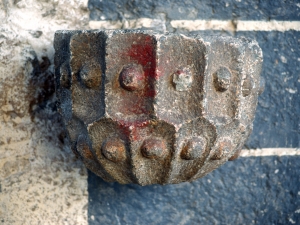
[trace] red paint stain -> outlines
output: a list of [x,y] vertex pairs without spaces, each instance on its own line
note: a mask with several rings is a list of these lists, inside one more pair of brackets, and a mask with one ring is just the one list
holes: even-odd
[[122,113],[122,117],[116,116],[116,120],[118,121],[120,128],[126,136],[135,140],[139,140],[139,129],[148,125],[151,117],[153,116],[153,103],[156,92],[154,87],[157,78],[156,69],[156,41],[154,37],[146,34],[127,34],[125,35],[121,35],[117,40],[122,42],[125,44],[116,52],[116,56],[119,57],[121,63],[125,66],[129,64],[137,64],[142,66],[144,73],[142,78],[138,77],[140,79],[145,79],[145,85],[143,89],[135,90],[133,91],[127,90],[121,87],[118,80],[116,80],[114,87],[119,96],[117,99],[118,103],[114,107],[113,111]]
[[142,35],[146,38],[141,38],[140,40],[135,42],[135,44],[132,44],[130,49],[126,52],[125,51],[125,55],[129,56],[132,61],[138,64],[142,65],[145,75],[147,84],[144,91],[143,96],[153,98],[155,95],[154,83],[157,76],[156,75],[156,41],[153,37],[146,35],[148,36]]

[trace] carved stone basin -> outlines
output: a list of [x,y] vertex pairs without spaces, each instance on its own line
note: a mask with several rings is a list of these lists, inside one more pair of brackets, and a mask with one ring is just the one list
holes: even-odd
[[142,185],[176,183],[194,180],[204,176],[230,159],[241,149],[251,132],[258,96],[261,90],[260,77],[262,62],[262,51],[256,42],[244,38],[238,39],[230,37],[192,36],[169,34],[162,34],[146,31],[112,31],[95,30],[91,31],[58,31],[55,35],[55,64],[56,90],[61,114],[68,134],[68,138],[72,149],[83,161],[88,168],[108,182],[135,183]]

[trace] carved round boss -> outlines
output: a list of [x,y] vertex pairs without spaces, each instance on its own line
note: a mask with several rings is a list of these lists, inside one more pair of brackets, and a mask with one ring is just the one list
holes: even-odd
[[181,35],[170,34],[166,35],[143,31],[113,31],[95,30],[91,31],[58,31],[55,35],[55,65],[56,89],[59,102],[59,109],[66,127],[69,142],[74,153],[80,157],[88,168],[108,182],[135,183],[142,185],[178,183],[197,179],[204,176],[230,159],[235,157],[251,133],[258,96],[262,90],[260,75],[262,63],[262,51],[256,42],[244,38],[240,39],[229,37],[188,37]]

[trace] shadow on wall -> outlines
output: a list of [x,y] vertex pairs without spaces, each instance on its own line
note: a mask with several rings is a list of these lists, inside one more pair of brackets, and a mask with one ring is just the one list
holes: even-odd
[[[57,101],[55,93],[55,81],[53,72],[51,70],[51,60],[47,57],[42,57],[42,61],[38,61],[37,57],[31,60],[31,62],[33,69],[31,76],[29,80],[29,92],[32,96],[29,107],[29,112],[31,116],[32,121],[40,125],[42,124],[46,126],[45,129],[52,132],[48,133],[43,133],[45,139],[50,141],[54,139],[56,143],[59,140],[61,144],[64,144],[66,135],[60,114],[57,111]],[[50,125],[51,126],[55,126],[55,130],[51,129]]]

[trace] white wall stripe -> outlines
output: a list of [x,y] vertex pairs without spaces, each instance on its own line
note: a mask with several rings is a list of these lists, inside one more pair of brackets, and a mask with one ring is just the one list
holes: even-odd
[[237,21],[237,31],[280,31],[282,32],[292,30],[300,31],[300,21],[278,21],[272,20],[270,21]]
[[[287,31],[292,30],[300,31],[300,21],[278,21],[274,20],[268,21],[254,21],[232,20],[173,20],[169,22],[173,28],[184,29],[189,31],[212,30],[242,31],[278,31],[283,32]],[[111,21],[107,20],[99,21],[90,21],[89,25],[91,29],[135,29],[144,27],[145,28],[157,28],[158,26],[164,28],[167,21],[157,19],[143,18],[138,18],[140,19],[117,21]]]
[[280,31],[282,32],[290,30],[295,30],[300,31],[300,21],[274,21],[276,20],[268,21],[249,21],[235,20],[237,21],[229,20],[225,21],[219,20],[172,20],[171,25],[176,28],[186,29],[190,31],[203,30],[217,30],[240,31]]
[[156,28],[165,29],[165,21],[158,19],[143,18],[140,18],[132,20],[127,20],[119,21],[121,20],[113,21],[109,20],[97,21],[89,21],[89,25],[91,29],[129,29],[148,28]]
[[242,150],[239,157],[254,157],[273,156],[300,156],[300,148],[265,148],[261,149]]
[[185,29],[189,31],[208,30],[222,30],[235,31],[236,29],[235,23],[233,21],[229,20],[174,20],[170,22],[171,26],[178,29]]

